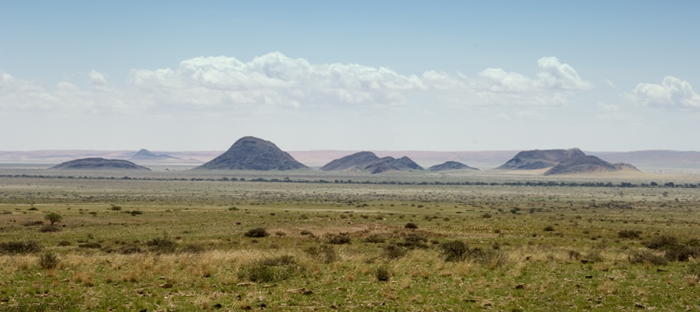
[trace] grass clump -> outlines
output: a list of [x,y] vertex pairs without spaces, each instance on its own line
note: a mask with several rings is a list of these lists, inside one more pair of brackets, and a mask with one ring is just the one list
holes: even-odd
[[45,224],[47,225],[43,225],[39,230],[39,232],[45,233],[50,232],[57,232],[61,231],[60,227],[57,226],[52,224]]
[[338,260],[338,256],[336,251],[331,245],[324,244],[320,246],[313,246],[304,250],[310,256],[315,259],[326,264],[334,262]]
[[383,250],[382,254],[385,258],[392,259],[398,259],[403,257],[407,255],[408,250],[405,248],[395,244],[388,244],[390,245],[386,245],[382,248]]
[[11,254],[21,254],[32,253],[40,251],[41,249],[40,245],[34,241],[17,241],[15,242],[6,242],[0,243],[0,253]]
[[265,228],[253,228],[255,229],[251,229],[244,233],[244,236],[254,238],[260,238],[269,236],[269,234]]
[[641,263],[649,263],[655,265],[666,265],[668,261],[667,261],[666,257],[659,255],[655,254],[655,253],[648,250],[642,250],[640,251],[636,251],[630,254],[628,257],[629,262],[634,264]]
[[378,281],[388,282],[391,278],[392,274],[390,270],[387,265],[381,265],[376,268],[375,273],[375,277],[376,277]]
[[252,265],[241,268],[239,272],[239,278],[248,280],[252,282],[257,282],[266,283],[285,280],[293,276],[296,270],[295,266],[296,262],[293,256],[287,255],[277,257],[264,259]]
[[57,256],[52,252],[46,252],[40,256],[38,261],[41,268],[46,269],[53,269],[57,267],[60,261],[59,260]]
[[499,250],[484,250],[477,248],[470,249],[467,244],[461,241],[449,241],[440,245],[440,250],[444,257],[446,262],[451,262],[472,261],[494,268],[499,267],[507,263],[507,255],[503,252]]
[[414,222],[410,222],[405,224],[404,228],[409,229],[418,229],[418,228],[417,224],[413,223]]
[[384,235],[376,234],[372,234],[364,239],[363,241],[366,243],[371,243],[376,244],[383,243],[386,241],[386,237]]

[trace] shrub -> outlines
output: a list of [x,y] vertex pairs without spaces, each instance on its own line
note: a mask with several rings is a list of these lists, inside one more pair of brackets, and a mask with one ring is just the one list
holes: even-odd
[[550,225],[548,227],[547,225],[544,229],[544,231],[554,231],[554,227]]
[[618,232],[618,236],[619,238],[632,239],[639,239],[642,232],[641,231],[627,230],[623,230]]
[[675,247],[678,243],[678,239],[674,237],[670,236],[657,236],[652,238],[652,239],[648,241],[643,243],[646,248],[653,249],[670,249]]
[[58,245],[58,246],[62,247],[66,246],[70,246],[72,244],[69,241],[63,240],[59,242]]
[[420,248],[424,249],[429,247],[425,244],[428,240],[426,237],[414,234],[410,234],[406,236],[405,235],[404,241],[398,244],[398,245],[411,249]]
[[50,225],[55,225],[53,224],[62,220],[62,216],[54,212],[52,212],[47,214],[44,217],[44,219],[49,221],[50,223]]
[[418,229],[418,228],[417,224],[416,224],[412,222],[408,222],[410,223],[406,223],[404,227],[407,229]]
[[297,263],[292,256],[287,255],[283,256],[264,259],[253,265],[244,267],[239,272],[239,278],[246,279],[252,282],[262,282],[264,283],[285,280],[294,275],[295,269],[293,265]]
[[146,245],[153,251],[160,253],[171,253],[175,252],[177,245],[175,241],[171,240],[167,234],[164,234],[162,238],[155,238],[146,242]]
[[50,224],[46,224],[48,225],[43,225],[39,230],[39,232],[45,233],[48,232],[58,232],[61,230],[58,226]]
[[119,248],[118,252],[121,254],[133,254],[140,253],[143,251],[139,247],[133,244],[129,244],[131,245],[126,245]]
[[110,210],[115,211],[120,211],[122,208],[123,207],[112,204],[110,208]]
[[470,252],[469,248],[464,242],[460,241],[449,241],[444,243],[440,246],[441,252],[445,258],[445,261],[452,262],[457,262],[466,260],[467,257]]
[[191,244],[187,244],[189,245],[182,246],[179,251],[181,253],[185,253],[196,254],[203,253],[207,249],[202,246]]
[[339,233],[341,234],[331,236],[330,240],[329,238],[329,243],[332,244],[348,244],[352,241],[351,240],[348,234],[344,233]]
[[269,233],[263,228],[256,228],[248,230],[245,234],[244,232],[244,236],[249,237],[256,238],[260,238],[269,236]]
[[378,281],[389,281],[391,277],[391,272],[388,267],[389,266],[383,265],[381,265],[376,268],[375,273],[375,277],[376,277]]
[[19,241],[15,242],[6,242],[0,243],[0,252],[10,254],[19,254],[32,253],[37,252],[41,250],[41,248],[37,242],[33,241]]
[[39,265],[44,269],[52,269],[56,268],[59,262],[59,260],[55,254],[51,252],[46,252],[39,257]]
[[407,252],[406,248],[394,244],[390,244],[383,247],[383,256],[389,259],[396,259],[404,257],[407,253]]
[[377,234],[373,234],[363,240],[366,243],[383,243],[387,240],[386,239],[383,235]]
[[650,251],[646,250],[641,250],[643,251],[638,251],[631,253],[628,257],[629,262],[634,264],[637,263],[650,263],[654,265],[667,265],[667,259],[663,256],[658,255]]
[[482,218],[491,218],[492,216],[492,215],[488,213],[484,213],[483,215],[482,213]]
[[327,264],[327,263],[331,263],[337,260],[338,256],[335,250],[331,245],[324,244],[320,246],[315,246],[305,249],[305,252],[315,259]]

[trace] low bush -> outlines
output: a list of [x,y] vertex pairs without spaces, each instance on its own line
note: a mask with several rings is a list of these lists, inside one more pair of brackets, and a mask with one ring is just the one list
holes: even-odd
[[376,268],[375,273],[375,277],[376,277],[378,281],[383,281],[385,282],[390,280],[392,274],[387,265],[381,265]]
[[406,223],[404,227],[407,229],[418,229],[418,228],[417,224],[416,224],[412,222],[408,222],[410,223]]
[[335,235],[331,236],[328,242],[331,244],[350,244],[351,240],[348,234],[344,233],[342,233]]
[[45,233],[50,232],[57,232],[61,231],[61,228],[55,225],[49,224],[45,224],[47,225],[43,225],[39,230],[39,232]]
[[255,229],[251,229],[244,233],[244,236],[249,237],[256,238],[260,238],[269,236],[269,233],[263,228],[253,228]]
[[672,249],[678,245],[678,239],[674,237],[670,236],[665,236],[661,235],[663,236],[658,236],[654,237],[650,240],[643,243],[644,246],[650,249]]
[[98,249],[102,247],[100,243],[94,242],[89,242],[85,243],[82,243],[78,244],[79,249],[80,248],[83,248]]
[[175,252],[177,245],[176,241],[171,240],[167,234],[164,234],[162,238],[155,238],[144,243],[148,246],[151,251],[158,253],[171,253]]
[[627,230],[623,230],[618,232],[618,236],[619,238],[630,239],[639,239],[642,232],[641,231]]
[[333,247],[324,243],[323,245],[319,246],[314,246],[303,250],[313,258],[324,263],[331,263],[337,261],[338,257],[337,253]]
[[287,255],[278,257],[264,259],[252,265],[243,267],[239,270],[239,278],[248,280],[254,282],[268,283],[287,279],[293,276],[296,270],[295,266],[296,262],[292,256]]
[[363,240],[366,243],[371,243],[375,244],[379,243],[383,243],[387,240],[386,239],[384,235],[377,234],[373,234]]
[[467,259],[468,255],[471,251],[465,243],[461,241],[450,241],[443,243],[440,247],[441,252],[445,258],[445,261],[450,262],[458,262],[463,261]]
[[58,258],[54,253],[50,252],[46,252],[39,257],[39,265],[44,269],[53,269],[57,267],[59,263],[59,259]]
[[410,249],[414,249],[418,248],[425,249],[429,246],[425,243],[428,242],[428,238],[419,235],[413,234],[409,234],[404,237],[404,241],[400,243],[397,244],[400,246],[405,247]]
[[389,259],[398,259],[404,257],[407,253],[407,249],[398,245],[392,244],[390,244],[383,247],[383,253],[382,251],[383,256]]
[[13,254],[21,254],[32,253],[37,252],[41,250],[41,248],[37,242],[33,241],[18,241],[14,242],[6,242],[0,243],[0,253]]
[[659,255],[647,250],[642,250],[640,251],[636,251],[628,255],[629,262],[634,264],[639,263],[649,263],[655,265],[666,265],[668,261],[667,261],[666,257]]
[[206,248],[202,246],[192,244],[188,244],[181,247],[179,251],[180,253],[184,253],[197,254],[202,253],[206,251]]

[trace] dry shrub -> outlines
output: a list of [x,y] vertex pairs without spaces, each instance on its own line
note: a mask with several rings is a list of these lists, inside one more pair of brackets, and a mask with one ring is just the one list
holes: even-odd
[[266,229],[262,228],[253,228],[255,229],[251,229],[244,233],[244,236],[249,237],[256,238],[260,238],[269,236],[269,234]]
[[57,232],[61,231],[61,228],[55,225],[49,224],[45,224],[47,225],[43,225],[39,230],[39,232],[45,233],[50,232]]
[[383,247],[383,256],[389,259],[398,259],[404,257],[407,253],[407,249],[398,245],[394,244],[390,244]]
[[295,266],[296,262],[293,256],[287,255],[277,257],[264,259],[252,265],[242,267],[239,273],[239,278],[248,280],[252,282],[261,282],[265,283],[283,280],[285,280],[293,276],[295,272]]
[[642,232],[641,231],[629,230],[623,230],[618,232],[618,236],[619,238],[632,239],[639,239]]
[[372,243],[376,244],[379,243],[383,243],[386,241],[386,237],[384,235],[378,234],[373,234],[363,240],[366,243]]
[[38,261],[40,266],[45,269],[53,269],[57,267],[59,262],[58,258],[54,253],[50,252],[46,252],[40,256]]
[[331,236],[328,242],[331,244],[350,244],[351,240],[351,239],[347,233],[339,233],[341,234],[333,235]]
[[661,256],[647,250],[642,250],[640,251],[636,251],[627,256],[630,263],[649,263],[655,265],[666,265],[668,261],[664,256]]
[[445,259],[445,261],[450,262],[473,261],[487,266],[492,269],[505,265],[508,261],[508,257],[507,254],[499,250],[484,250],[477,248],[470,249],[467,244],[461,241],[449,241],[440,245],[440,249]]
[[400,243],[398,243],[398,245],[411,249],[419,248],[423,249],[428,248],[428,245],[425,243],[429,241],[426,237],[414,234],[409,234],[404,237],[404,241]]
[[404,227],[407,229],[418,229],[418,228],[417,224],[416,224],[412,222],[408,222],[410,223],[406,223]]
[[32,253],[37,252],[41,250],[41,248],[37,242],[33,241],[18,241],[14,242],[6,242],[0,243],[0,253],[13,254],[19,254]]
[[389,281],[392,275],[391,271],[390,270],[387,265],[381,265],[376,268],[375,273],[375,277],[376,277],[378,281],[385,281],[383,282]]
[[155,238],[146,242],[146,245],[149,246],[149,249],[157,253],[171,253],[175,252],[177,245],[175,241],[171,240],[167,234],[164,234],[162,238]]
[[337,261],[338,256],[335,250],[331,245],[324,244],[320,246],[315,246],[305,249],[305,252],[315,259],[324,263],[331,263]]

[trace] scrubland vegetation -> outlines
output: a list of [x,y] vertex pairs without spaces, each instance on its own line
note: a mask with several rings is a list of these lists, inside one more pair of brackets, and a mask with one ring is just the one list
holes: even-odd
[[700,309],[700,229],[700,194],[693,188],[497,185],[420,185],[269,182],[110,180],[0,177],[0,311],[147,311],[248,310],[303,311],[323,310],[452,311],[486,310],[503,311],[634,311],[638,310],[693,311]]

